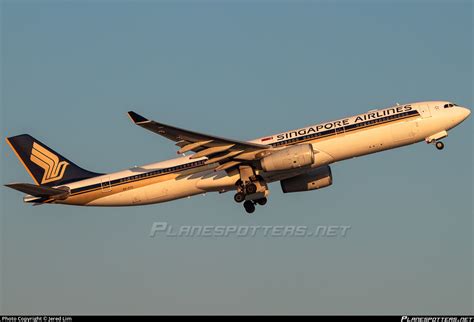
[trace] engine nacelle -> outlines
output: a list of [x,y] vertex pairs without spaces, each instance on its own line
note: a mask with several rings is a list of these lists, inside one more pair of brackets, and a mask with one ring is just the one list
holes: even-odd
[[268,172],[272,171],[276,171],[289,170],[303,167],[312,165],[314,162],[314,153],[313,148],[311,144],[303,144],[301,145],[297,145],[283,149],[263,158],[261,161],[261,165],[263,170]]
[[332,185],[332,177],[331,168],[328,166],[323,166],[310,171],[310,172],[303,174],[287,179],[280,181],[282,189],[284,193],[297,192],[308,191],[322,188]]

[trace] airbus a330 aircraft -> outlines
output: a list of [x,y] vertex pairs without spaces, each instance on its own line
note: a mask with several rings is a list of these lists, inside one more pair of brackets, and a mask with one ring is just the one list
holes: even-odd
[[28,194],[23,200],[28,203],[39,204],[50,203],[89,206],[128,206],[158,203],[209,192],[223,192],[235,190],[234,201],[242,203],[249,214],[255,211],[255,205],[266,205],[268,193],[268,182],[280,181],[284,193],[307,191],[324,188],[332,184],[332,173],[329,165],[335,162],[423,141],[434,144],[441,151],[445,145],[440,141],[448,135],[447,131],[458,125],[470,115],[470,110],[447,101],[428,101],[395,106],[389,108],[373,110],[363,114],[264,137],[250,141],[240,141],[194,132],[146,119],[134,112],[127,112],[131,119],[137,125],[176,142],[180,155],[191,151],[195,154],[106,174],[91,172],[81,168],[29,135],[25,134],[5,139],[36,183],[11,183],[6,186]]

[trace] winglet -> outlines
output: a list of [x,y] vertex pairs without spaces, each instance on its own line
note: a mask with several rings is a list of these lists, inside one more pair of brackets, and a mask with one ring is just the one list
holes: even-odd
[[133,111],[129,111],[128,114],[130,118],[131,118],[134,123],[139,123],[149,121],[146,118],[138,114]]

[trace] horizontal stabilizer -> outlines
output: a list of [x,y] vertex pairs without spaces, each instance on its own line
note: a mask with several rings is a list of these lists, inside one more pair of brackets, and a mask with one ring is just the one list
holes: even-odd
[[28,194],[32,196],[44,198],[63,199],[67,198],[69,194],[69,190],[63,189],[53,188],[45,186],[40,186],[32,184],[24,183],[12,183],[10,184],[6,184],[5,186],[22,192]]

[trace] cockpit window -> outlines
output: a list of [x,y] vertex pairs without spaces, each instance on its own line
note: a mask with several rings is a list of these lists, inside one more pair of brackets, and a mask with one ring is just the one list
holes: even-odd
[[448,103],[450,104],[446,104],[445,103],[444,108],[449,108],[454,106],[458,106],[456,104]]

